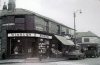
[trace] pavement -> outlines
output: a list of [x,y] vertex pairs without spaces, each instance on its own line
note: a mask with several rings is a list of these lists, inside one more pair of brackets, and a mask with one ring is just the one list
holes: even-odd
[[[52,58],[42,59],[42,61],[38,61],[40,60],[38,58],[34,58],[20,59],[10,59],[2,60],[0,61],[0,65],[100,65],[100,60],[99,62],[100,58],[100,57],[96,58],[89,58],[78,60],[67,60],[59,58]],[[64,62],[64,60],[65,60],[65,61]],[[52,61],[53,61],[53,62],[52,63]]]
[[10,59],[0,60],[0,64],[6,64],[10,63],[8,64],[13,63],[40,63],[53,62],[63,61],[67,59],[61,58],[50,58],[42,59],[40,62],[39,58],[28,58],[26,59]]

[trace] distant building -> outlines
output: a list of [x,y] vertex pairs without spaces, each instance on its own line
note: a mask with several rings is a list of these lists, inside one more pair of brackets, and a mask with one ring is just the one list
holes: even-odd
[[100,44],[100,40],[98,36],[90,31],[86,32],[77,32],[76,36],[77,38],[77,43],[80,44],[88,44],[86,43],[91,44],[96,43]]
[[86,32],[77,32],[76,36],[77,40],[77,44],[81,45],[81,48],[86,48],[86,49],[91,46],[100,46],[100,38],[95,34],[90,31]]
[[[5,53],[7,59],[8,58],[21,58],[34,57],[38,57],[40,54],[44,54],[44,57],[48,48],[49,48],[49,51],[53,48],[58,51],[61,52],[63,52],[63,50],[65,47],[65,45],[74,45],[71,40],[66,40],[64,36],[68,36],[73,37],[74,31],[75,30],[62,24],[57,22],[56,21],[44,16],[38,14],[34,12],[32,12],[28,10],[23,9],[15,8],[15,0],[9,0],[8,6],[4,4],[3,8],[4,9],[0,11],[0,57],[2,57],[2,54]],[[51,55],[50,53],[52,52],[49,52],[49,55]]]

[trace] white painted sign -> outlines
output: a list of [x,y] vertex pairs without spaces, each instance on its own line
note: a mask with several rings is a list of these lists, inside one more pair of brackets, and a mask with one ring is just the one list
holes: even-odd
[[42,34],[32,33],[8,33],[8,37],[38,37],[43,38],[52,39],[52,36]]
[[8,37],[21,37],[25,36],[30,37],[34,37],[36,35],[33,33],[8,33]]
[[2,24],[2,26],[11,26],[16,24],[14,23],[5,23],[7,24]]

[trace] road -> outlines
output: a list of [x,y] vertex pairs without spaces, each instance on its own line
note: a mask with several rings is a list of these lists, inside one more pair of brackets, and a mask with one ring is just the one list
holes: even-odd
[[69,60],[56,62],[52,62],[40,63],[11,63],[7,64],[9,63],[1,64],[0,65],[100,65],[100,57],[98,58],[88,58],[81,60]]

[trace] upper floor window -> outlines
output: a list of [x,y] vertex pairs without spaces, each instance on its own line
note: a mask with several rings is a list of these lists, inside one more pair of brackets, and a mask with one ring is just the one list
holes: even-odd
[[58,34],[60,34],[60,25],[56,25],[58,26]]
[[24,24],[16,24],[15,27],[16,30],[24,30],[25,28]]
[[24,18],[15,18],[15,23],[24,23]]
[[67,27],[66,32],[68,35],[69,33],[69,29]]
[[15,23],[24,23],[24,21],[25,17],[22,15],[19,16],[18,14],[16,17],[15,15]]
[[89,42],[89,38],[84,38],[84,42]]
[[18,15],[16,16],[15,17],[15,29],[18,30],[24,30],[25,29],[25,25],[24,27],[25,23],[24,24],[25,20],[25,17],[22,15]]
[[62,26],[61,34],[64,35],[66,34],[66,27]]
[[46,30],[47,24],[47,23],[43,18],[36,16],[34,18],[35,22],[35,26],[36,30],[43,31],[48,31]]
[[58,34],[58,31],[60,34],[60,26],[59,26],[55,23],[51,21],[49,21],[49,33]]

